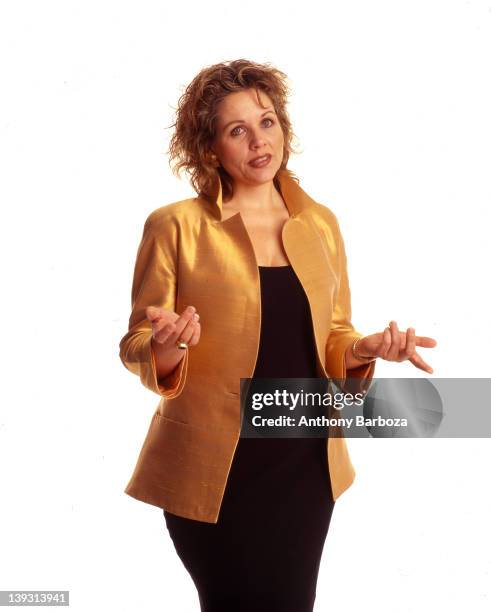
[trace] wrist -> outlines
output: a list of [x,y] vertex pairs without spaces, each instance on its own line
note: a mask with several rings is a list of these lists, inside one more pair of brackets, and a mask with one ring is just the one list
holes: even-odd
[[364,355],[362,349],[360,352],[360,347],[359,345],[360,341],[364,339],[364,337],[359,337],[353,342],[351,346],[351,350],[353,357],[357,360],[361,362],[366,363],[373,361],[377,358],[372,356]]

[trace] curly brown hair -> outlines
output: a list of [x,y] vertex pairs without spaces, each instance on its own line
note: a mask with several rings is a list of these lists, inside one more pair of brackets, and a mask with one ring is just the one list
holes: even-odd
[[233,180],[222,166],[216,167],[210,158],[211,147],[215,137],[218,113],[217,107],[221,100],[231,93],[250,88],[255,89],[258,102],[261,106],[258,89],[265,92],[271,99],[284,135],[284,149],[281,169],[286,168],[290,153],[296,154],[292,144],[295,137],[286,107],[290,90],[286,74],[274,67],[269,63],[260,64],[244,59],[240,59],[228,62],[222,62],[203,68],[188,85],[179,99],[175,114],[175,122],[168,128],[175,128],[168,150],[169,164],[174,174],[178,177],[182,168],[189,174],[191,184],[199,196],[208,200],[213,197],[213,187],[216,182],[216,176],[219,172],[223,189],[222,196],[225,201],[233,196]]

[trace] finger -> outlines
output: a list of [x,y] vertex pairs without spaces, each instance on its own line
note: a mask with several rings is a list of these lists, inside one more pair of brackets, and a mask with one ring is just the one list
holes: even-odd
[[400,335],[396,321],[391,321],[389,325],[391,333],[391,345],[386,355],[386,360],[396,360],[399,358],[400,346],[401,344]]
[[152,321],[152,331],[153,335],[154,335],[161,332],[170,322],[160,318],[157,318]]
[[195,335],[193,336],[193,340],[194,344],[197,344],[199,342],[201,335],[201,325],[198,321],[197,327],[196,325]]
[[414,365],[418,368],[431,374],[433,373],[433,368],[427,364],[417,352],[413,353],[415,354],[408,360]]
[[194,333],[199,320],[199,315],[196,313],[194,313],[191,319],[179,336],[177,340],[184,342],[189,343]]
[[383,340],[381,345],[379,348],[379,356],[383,359],[385,359],[388,351],[390,349],[391,343],[391,334],[390,329],[391,328],[387,327],[384,329],[383,336]]
[[162,314],[160,309],[156,307],[152,306],[148,306],[145,310],[146,318],[152,322],[157,320],[161,318]]
[[437,344],[436,340],[432,338],[423,336],[416,336],[416,345],[419,346],[426,348],[432,348],[436,346]]
[[195,307],[191,305],[184,309],[183,311],[175,322],[176,328],[176,333],[180,336],[186,327],[192,319],[193,315],[196,311]]
[[201,333],[201,326],[199,322],[197,322],[194,327],[194,331],[192,336],[188,342],[189,346],[195,346],[199,341]]
[[163,344],[168,341],[168,339],[172,337],[175,332],[175,323],[161,323],[163,324],[154,324],[155,328],[159,325],[160,329],[153,329],[153,337],[156,342],[160,344]]
[[408,358],[412,357],[415,352],[416,342],[415,329],[412,327],[408,327],[406,334],[406,340],[405,353]]

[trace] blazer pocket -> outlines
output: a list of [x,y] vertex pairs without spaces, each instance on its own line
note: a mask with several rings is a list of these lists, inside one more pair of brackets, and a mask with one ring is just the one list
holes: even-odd
[[163,420],[173,423],[177,425],[181,425],[185,426],[190,424],[185,421],[182,421],[177,419],[173,417],[169,417],[168,415],[162,414],[157,410],[155,414],[156,417]]

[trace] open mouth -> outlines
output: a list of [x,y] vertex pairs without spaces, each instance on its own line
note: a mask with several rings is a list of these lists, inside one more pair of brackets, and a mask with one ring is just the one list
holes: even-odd
[[266,154],[265,156],[259,157],[255,159],[248,163],[253,167],[258,168],[263,167],[269,164],[270,161],[272,156],[270,154]]

